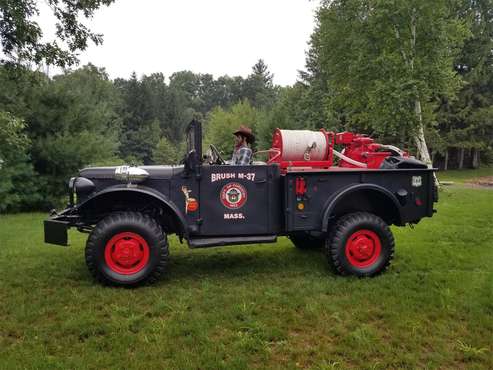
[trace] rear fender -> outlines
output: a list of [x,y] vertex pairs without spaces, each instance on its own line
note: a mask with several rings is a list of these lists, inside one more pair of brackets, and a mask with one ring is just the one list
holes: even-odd
[[[327,200],[323,208],[322,215],[322,231],[327,232],[328,230],[330,220],[337,215],[335,213],[338,208],[342,208],[347,200],[356,196],[366,198],[370,204],[375,203],[378,199],[378,202],[384,201],[387,208],[383,213],[379,206],[375,208],[380,210],[378,211],[372,211],[390,224],[402,225],[402,220],[401,207],[398,200],[395,195],[384,187],[374,184],[354,184],[336,193]],[[363,211],[370,211],[365,209],[360,209]],[[358,211],[358,209],[354,209],[353,211]]]

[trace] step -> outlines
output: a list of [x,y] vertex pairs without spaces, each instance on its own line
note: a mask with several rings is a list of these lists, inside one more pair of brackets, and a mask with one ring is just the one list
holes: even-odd
[[225,237],[220,237],[216,236],[212,237],[196,238],[189,240],[189,246],[192,248],[199,248],[230,245],[246,244],[269,243],[275,243],[277,240],[277,235],[256,235],[254,236],[247,236]]

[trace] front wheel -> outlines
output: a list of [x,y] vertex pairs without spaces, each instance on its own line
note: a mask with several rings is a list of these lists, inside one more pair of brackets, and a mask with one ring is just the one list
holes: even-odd
[[165,269],[168,257],[168,246],[166,236],[157,222],[149,216],[134,212],[124,212],[112,214],[100,221],[91,233],[87,241],[85,253],[86,263],[90,272],[96,279],[105,284],[127,286],[132,286],[144,283],[152,283],[158,279]]
[[387,269],[393,257],[394,249],[394,238],[387,224],[379,217],[373,214],[364,212],[359,212],[346,215],[339,219],[334,226],[331,236],[326,242],[326,250],[329,260],[332,264],[337,272],[342,275],[353,275],[361,277],[369,277],[377,275]]

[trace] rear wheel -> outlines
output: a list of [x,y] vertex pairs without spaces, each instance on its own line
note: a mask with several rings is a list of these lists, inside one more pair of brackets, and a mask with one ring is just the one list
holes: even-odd
[[87,267],[91,273],[96,279],[105,284],[131,286],[156,281],[165,270],[169,252],[166,236],[157,222],[148,216],[134,212],[125,212],[110,215],[99,222],[91,233],[87,241],[85,254]]
[[334,226],[331,236],[326,242],[326,250],[329,260],[332,264],[337,272],[342,275],[353,275],[363,277],[368,277],[377,275],[387,269],[393,257],[394,249],[394,238],[387,224],[379,217],[373,214],[361,212],[346,215],[339,219]]

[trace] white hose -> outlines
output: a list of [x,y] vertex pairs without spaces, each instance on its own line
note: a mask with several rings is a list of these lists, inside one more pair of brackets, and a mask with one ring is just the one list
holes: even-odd
[[319,161],[324,160],[327,152],[327,145],[328,147],[327,139],[323,132],[304,130],[279,130],[282,140],[282,147],[283,147],[281,155],[283,161],[299,161],[306,160]]
[[343,160],[358,167],[365,168],[367,168],[367,164],[357,161],[346,156],[339,152],[334,149],[333,150],[334,155]]
[[382,143],[381,148],[384,149],[388,149],[397,153],[402,156],[404,152],[399,148],[395,146],[391,145],[383,145]]

